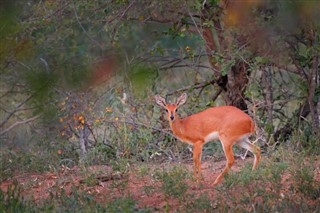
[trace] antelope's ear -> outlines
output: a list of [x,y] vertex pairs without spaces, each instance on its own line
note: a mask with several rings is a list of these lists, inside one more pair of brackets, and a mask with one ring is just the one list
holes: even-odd
[[166,100],[162,97],[160,95],[156,95],[155,98],[156,103],[160,106],[164,107],[165,109],[166,105]]
[[181,106],[182,105],[186,102],[187,98],[187,94],[185,93],[183,93],[178,99],[177,97],[176,103],[177,107]]

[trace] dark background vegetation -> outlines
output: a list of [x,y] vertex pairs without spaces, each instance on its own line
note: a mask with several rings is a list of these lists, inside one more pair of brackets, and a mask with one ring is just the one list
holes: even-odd
[[[188,102],[179,113],[183,117],[212,106],[233,105],[247,112],[257,123],[255,138],[268,161],[260,172],[269,172],[275,183],[282,183],[276,178],[289,168],[301,171],[292,173],[294,192],[303,192],[299,201],[310,200],[312,210],[319,209],[319,185],[313,174],[317,174],[318,168],[307,164],[310,170],[305,171],[296,166],[302,162],[290,161],[295,158],[311,163],[319,157],[320,97],[320,42],[320,3],[315,0],[304,1],[288,0],[279,1],[247,0],[195,0],[191,1],[107,0],[82,1],[72,0],[16,1],[6,0],[0,3],[0,137],[1,182],[12,178],[18,173],[55,171],[62,166],[70,168],[77,166],[110,165],[114,168],[128,164],[142,163],[177,162],[192,158],[188,146],[177,141],[170,132],[162,111],[154,103],[154,94],[160,94],[172,101],[183,92],[188,92]],[[204,148],[203,159],[223,160],[223,154],[219,143],[209,143]],[[128,211],[137,210],[131,197],[117,198],[118,205],[108,207],[110,211],[117,211],[118,207]],[[184,172],[174,170],[169,173],[158,174],[157,178],[165,182],[173,174],[176,179],[183,178]],[[45,208],[49,203],[39,206],[21,201],[18,195],[17,202],[27,211],[31,208]],[[230,189],[228,183],[234,182],[247,184],[246,179],[233,180],[238,174],[224,182],[224,194]],[[7,209],[13,203],[9,195],[2,191],[0,198]],[[289,199],[293,206],[284,204],[277,210],[295,208],[310,210]],[[228,206],[237,209],[242,203],[225,200],[220,210]],[[209,197],[199,196],[197,202],[212,208]],[[256,188],[269,180],[243,173],[261,181],[251,184]],[[270,159],[298,164],[275,166]],[[49,208],[67,208],[69,204],[57,203]],[[86,195],[69,201],[81,206],[79,199],[87,199]],[[191,204],[183,199],[186,209]],[[51,199],[67,199],[61,195]],[[166,205],[161,211],[170,211]],[[271,195],[267,199],[279,199]],[[166,197],[175,196],[167,192]],[[266,170],[272,166],[275,170]]]

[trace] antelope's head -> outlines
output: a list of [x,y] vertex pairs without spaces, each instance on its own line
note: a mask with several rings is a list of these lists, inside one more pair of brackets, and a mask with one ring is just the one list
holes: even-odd
[[188,94],[184,93],[178,98],[174,104],[168,103],[167,103],[165,99],[159,95],[157,95],[155,96],[155,100],[158,105],[162,107],[166,110],[167,117],[169,121],[169,122],[173,122],[177,117],[177,109],[186,102],[187,96],[187,95]]

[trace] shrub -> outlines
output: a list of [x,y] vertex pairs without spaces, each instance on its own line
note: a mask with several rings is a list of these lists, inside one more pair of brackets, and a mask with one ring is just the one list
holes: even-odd
[[181,166],[177,166],[168,171],[162,170],[164,171],[156,171],[155,174],[155,178],[156,180],[161,182],[161,189],[164,194],[166,199],[169,199],[170,197],[175,198],[179,198],[177,199],[181,200],[185,197],[187,190],[189,187],[186,181],[189,176],[188,175],[188,171],[184,168],[179,167]]

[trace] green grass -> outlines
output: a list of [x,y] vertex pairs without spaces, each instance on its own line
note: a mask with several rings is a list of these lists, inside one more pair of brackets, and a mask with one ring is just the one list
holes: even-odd
[[185,199],[185,196],[187,191],[189,187],[187,183],[187,179],[190,178],[188,170],[180,166],[176,166],[171,169],[167,171],[168,170],[157,170],[154,175],[156,181],[159,181],[161,184],[161,190],[164,194],[165,195],[165,199],[173,198],[177,198],[181,201]]
[[[287,147],[281,147],[276,151],[270,151],[267,155],[263,155],[257,170],[251,171],[251,162],[247,164],[238,172],[230,171],[219,185],[209,190],[204,188],[201,184],[197,185],[191,171],[180,164],[170,167],[161,168],[161,165],[150,165],[146,163],[138,163],[131,159],[121,158],[109,160],[110,171],[99,171],[99,173],[91,173],[85,168],[79,172],[84,175],[83,183],[88,187],[95,187],[98,183],[96,175],[116,174],[123,178],[112,180],[107,188],[112,193],[98,196],[106,197],[108,201],[103,202],[95,200],[95,194],[90,194],[82,185],[78,186],[73,185],[68,192],[57,186],[50,188],[50,196],[35,203],[32,198],[22,196],[22,191],[33,185],[20,187],[16,181],[5,192],[0,189],[0,212],[93,212],[151,212],[155,210],[162,212],[284,212],[320,212],[320,183],[315,178],[316,173],[319,172],[318,155],[310,155],[310,152],[298,152]],[[12,176],[14,171],[25,172],[42,172],[51,169],[55,163],[49,161],[55,159],[57,163],[61,161],[58,155],[45,158],[46,155],[33,155],[28,153],[8,151],[1,151],[1,160],[7,164],[1,166],[1,180]],[[152,196],[157,192],[159,201],[165,204],[159,207],[148,206],[138,209],[139,204],[143,203],[141,199],[132,197],[129,187],[130,179],[130,174],[134,174],[138,180],[144,178],[149,181],[138,190],[145,196]],[[19,163],[22,168],[19,170]]]
[[79,189],[75,186],[72,186],[70,194],[63,189],[57,189],[57,191],[51,193],[49,197],[45,199],[38,203],[35,203],[30,200],[25,200],[21,194],[21,189],[16,182],[14,184],[8,187],[7,192],[5,192],[0,189],[0,212],[68,212],[109,212],[113,213],[120,212],[147,212],[147,210],[143,209],[136,208],[136,201],[131,198],[130,196],[114,197],[111,202],[103,203],[97,203],[93,198],[93,196]]
[[[219,191],[219,200],[221,201],[217,207],[222,211],[228,209],[232,212],[289,212],[293,211],[304,212],[316,212],[320,210],[319,197],[319,183],[314,179],[315,168],[311,159],[301,154],[283,150],[281,149],[268,158],[264,157],[261,163],[256,171],[252,171],[249,164],[239,172],[226,175],[224,182],[215,189]],[[312,204],[308,204],[310,200]]]
[[0,182],[1,182],[13,176],[15,172],[23,173],[26,172],[42,172],[50,170],[50,168],[58,166],[59,158],[56,154],[50,153],[46,151],[42,152],[20,150],[14,151],[10,149],[4,148],[0,152],[0,159],[1,163],[0,168]]

